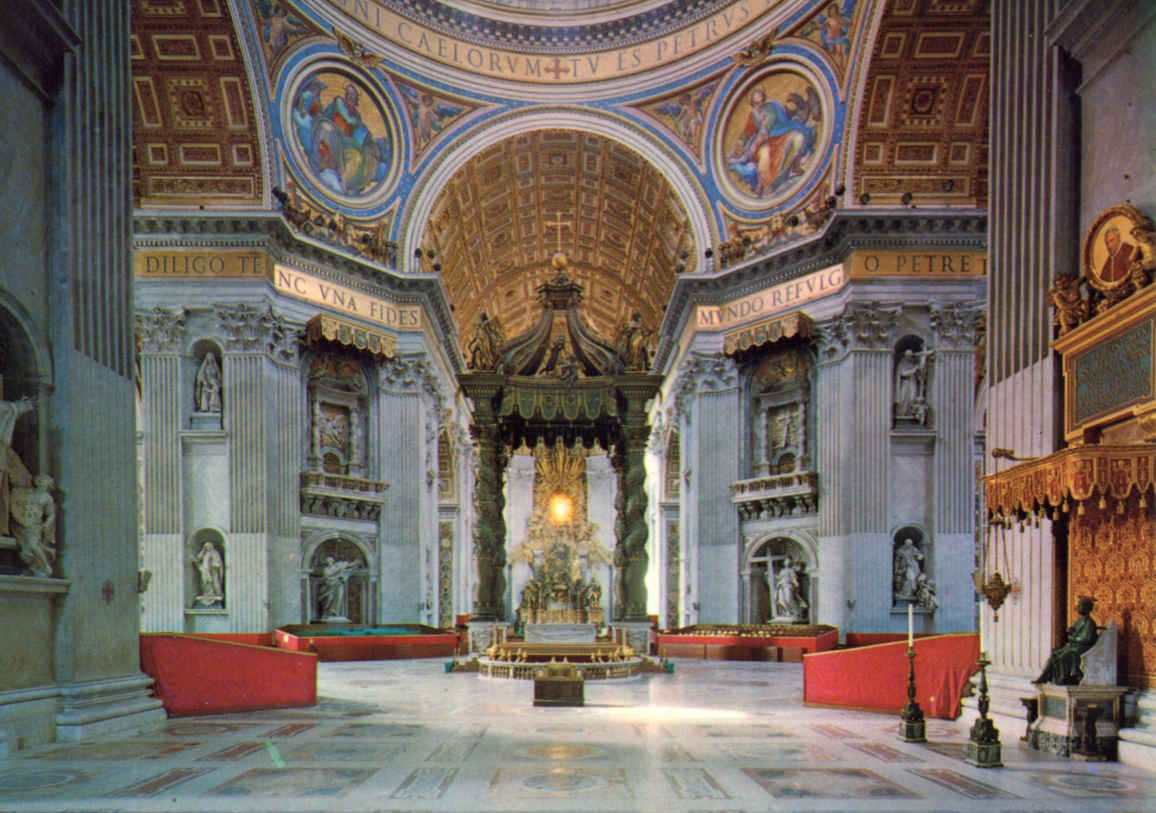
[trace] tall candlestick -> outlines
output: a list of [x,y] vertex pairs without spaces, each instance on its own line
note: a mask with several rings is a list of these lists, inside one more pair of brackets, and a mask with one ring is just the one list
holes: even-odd
[[981,602],[978,617],[978,627],[979,649],[981,656],[984,651],[984,639],[982,618],[983,614],[982,609],[982,604]]
[[913,648],[913,604],[909,603],[908,606],[908,642],[909,648]]

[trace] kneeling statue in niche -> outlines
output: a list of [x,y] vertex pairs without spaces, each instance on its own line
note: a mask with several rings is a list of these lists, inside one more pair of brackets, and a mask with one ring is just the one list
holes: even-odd
[[1067,631],[1064,644],[1052,652],[1040,676],[1031,682],[1036,684],[1049,683],[1064,685],[1077,685],[1083,676],[1080,666],[1081,656],[1096,643],[1098,635],[1096,625],[1090,615],[1095,599],[1085,596],[1080,598],[1077,607],[1078,619]]

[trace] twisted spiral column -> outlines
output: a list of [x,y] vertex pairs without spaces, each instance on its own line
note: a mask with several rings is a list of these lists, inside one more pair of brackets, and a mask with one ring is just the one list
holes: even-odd
[[505,505],[502,480],[508,457],[497,426],[492,424],[480,426],[476,424],[470,428],[477,445],[478,457],[474,501],[475,514],[474,547],[477,565],[477,580],[473,614],[476,620],[494,620],[500,617],[505,588],[506,543],[506,527],[503,514]]

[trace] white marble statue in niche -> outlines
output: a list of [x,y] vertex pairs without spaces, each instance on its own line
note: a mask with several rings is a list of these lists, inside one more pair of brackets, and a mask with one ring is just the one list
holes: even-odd
[[919,586],[919,578],[924,575],[924,562],[926,555],[922,549],[916,544],[916,540],[908,534],[901,533],[901,540],[895,548],[894,570],[895,570],[894,595],[895,601],[916,601],[916,592]]
[[939,605],[936,594],[934,582],[925,574],[920,574],[917,579],[917,583],[915,593],[915,604],[924,609],[934,611]]
[[802,562],[794,561],[788,556],[781,560],[773,569],[773,591],[774,621],[792,623],[806,623],[808,604],[803,597],[804,566]]
[[896,360],[894,375],[894,417],[897,422],[911,422],[922,426],[927,424],[929,409],[927,397],[930,363],[934,356],[934,351],[923,349],[922,341],[916,339],[913,344],[901,349]]
[[33,411],[35,404],[33,400],[25,398],[14,401],[0,401],[0,536],[8,536],[10,532],[10,499],[12,490],[19,487],[27,488],[32,486],[32,478],[23,462],[12,448],[12,440],[17,421],[22,416]]
[[195,600],[198,605],[205,607],[223,607],[224,599],[223,583],[224,579],[224,560],[215,544],[206,540],[192,561],[196,569],[199,587],[199,592]]
[[356,562],[336,559],[330,554],[325,560],[321,568],[321,582],[319,590],[320,615],[321,621],[348,621],[348,585],[350,577],[357,566]]
[[56,517],[55,502],[51,492],[55,482],[51,476],[39,475],[34,478],[34,487],[19,487],[12,489],[10,496],[10,507],[13,529],[19,544],[19,554],[29,575],[42,578],[51,577],[56,556]]
[[210,351],[205,354],[198,370],[195,381],[195,411],[202,413],[222,413],[222,371],[214,352]]

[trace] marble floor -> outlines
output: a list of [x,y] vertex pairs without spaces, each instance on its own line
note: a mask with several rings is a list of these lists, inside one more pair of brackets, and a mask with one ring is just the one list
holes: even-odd
[[0,762],[0,811],[704,811],[1156,811],[1156,774],[1116,764],[1071,761],[1021,749],[1017,731],[1003,731],[1005,768],[981,770],[963,762],[967,725],[930,719],[927,745],[899,742],[896,716],[802,707],[801,664],[726,663],[677,659],[675,674],[648,675],[625,682],[590,682],[584,708],[534,708],[531,682],[483,679],[471,673],[444,674],[442,659],[406,661],[320,664],[317,707],[170,720],[163,729],[72,744],[59,743],[11,754]]

